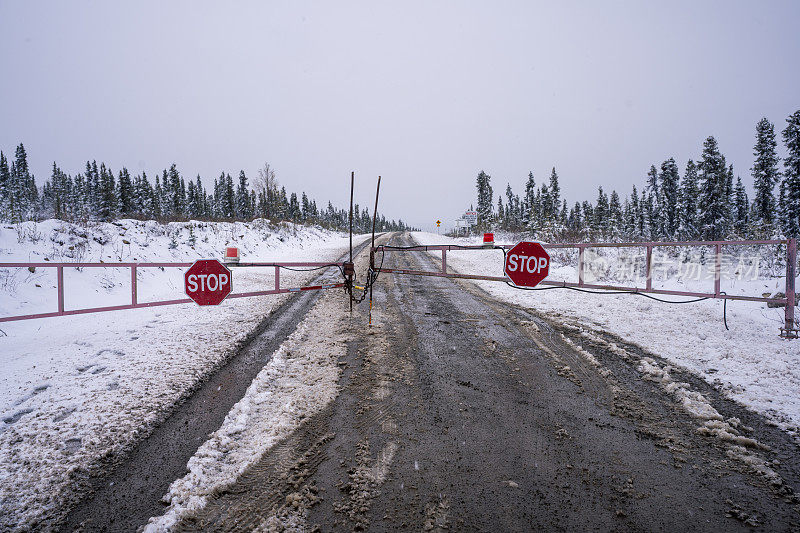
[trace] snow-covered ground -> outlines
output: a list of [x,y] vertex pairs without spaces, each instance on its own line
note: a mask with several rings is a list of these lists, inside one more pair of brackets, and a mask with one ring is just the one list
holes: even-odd
[[[0,474],[0,530],[44,527],[66,504],[82,495],[75,484],[103,459],[119,455],[142,438],[210,372],[221,364],[262,318],[288,297],[281,295],[226,300],[221,306],[204,308],[190,304],[23,321],[0,324]],[[226,245],[238,246],[245,261],[333,261],[346,250],[348,236],[318,228],[307,228],[289,224],[275,225],[260,220],[249,224],[192,222],[166,224],[125,220],[114,223],[78,226],[57,221],[0,226],[0,262],[120,262],[189,262],[199,258],[220,257]],[[55,269],[0,269],[0,316],[52,311],[56,307]],[[129,269],[103,269],[65,270],[66,309],[130,302]],[[183,269],[139,269],[139,301],[183,298]],[[234,292],[274,287],[273,268],[234,270]],[[282,271],[280,285],[290,287],[307,283],[314,274]]]
[[[496,298],[538,310],[560,320],[594,329],[609,331],[699,375],[732,398],[764,414],[771,420],[797,437],[800,422],[800,341],[787,341],[777,336],[784,317],[784,308],[770,309],[764,303],[728,301],[727,312],[728,332],[723,325],[723,301],[708,300],[682,305],[670,305],[634,295],[588,294],[563,289],[523,291],[499,282],[475,281]],[[784,290],[784,278],[777,277],[779,270],[770,266],[770,257],[762,257],[756,262],[738,257],[725,259],[722,287],[728,294],[759,296]],[[664,256],[657,257],[654,286],[683,291],[713,292],[713,279],[709,279],[709,262],[702,268],[699,256],[677,261]],[[616,252],[598,250],[587,269],[602,283],[634,285],[641,270],[631,265],[641,263],[642,257],[631,257],[640,250]],[[501,276],[503,272],[503,253],[497,249],[447,252],[448,266],[457,272]],[[577,252],[554,252],[549,279],[577,281]],[[420,244],[479,244],[480,238],[451,238],[418,231],[412,235]],[[665,296],[662,298],[679,301],[687,298]],[[501,241],[496,234],[497,244],[515,244]],[[631,271],[632,279],[623,280]],[[624,263],[628,267],[616,268]]]

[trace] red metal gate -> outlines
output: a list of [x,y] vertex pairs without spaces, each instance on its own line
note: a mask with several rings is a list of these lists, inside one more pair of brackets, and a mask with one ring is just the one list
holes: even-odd
[[[194,263],[130,263],[61,263],[41,262],[33,263],[9,262],[0,264],[0,268],[57,268],[57,310],[52,312],[0,317],[0,323],[14,321],[70,315],[170,305],[192,303],[191,299],[185,298],[147,302],[138,302],[137,268],[188,268]],[[65,268],[130,268],[131,304],[65,310],[64,287],[64,272]],[[342,263],[318,262],[248,262],[230,266],[234,268],[249,267],[275,267],[274,289],[230,294],[227,298],[241,298],[303,291],[345,287],[345,283],[338,283],[289,288],[280,288],[280,268],[342,268]]]
[[[795,315],[796,298],[795,285],[797,258],[797,239],[782,240],[653,242],[541,244],[545,249],[578,249],[578,282],[543,280],[540,285],[619,291],[634,293],[644,293],[772,303],[785,306],[785,322],[780,335],[787,338],[798,338],[798,330]],[[786,263],[785,296],[781,298],[731,295],[725,294],[721,289],[721,264],[723,247],[734,246],[752,246],[755,245],[786,245]],[[711,247],[714,251],[714,292],[698,292],[661,289],[653,287],[653,250],[658,247]],[[611,285],[588,283],[584,280],[584,262],[586,250],[592,248],[644,248],[646,260],[645,287]],[[425,245],[406,247],[395,247],[383,245],[372,248],[372,253],[420,251],[441,251],[441,271],[426,271],[377,267],[376,271],[412,275],[433,276],[464,279],[510,282],[509,277],[447,273],[447,252],[461,250],[510,249],[514,245],[499,245],[487,247],[480,245]]]

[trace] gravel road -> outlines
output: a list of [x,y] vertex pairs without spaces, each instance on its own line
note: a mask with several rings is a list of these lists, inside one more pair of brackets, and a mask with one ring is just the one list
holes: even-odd
[[[375,287],[374,327],[367,328],[367,303],[342,316],[351,331],[338,398],[268,453],[195,516],[178,524],[179,531],[359,531],[447,531],[614,530],[678,531],[797,530],[800,462],[797,445],[757,415],[726,399],[702,381],[679,369],[669,369],[673,386],[642,369],[666,367],[664,360],[602,332],[586,331],[492,299],[467,281],[383,274]],[[421,253],[394,253],[386,255],[386,266],[436,270],[435,260]],[[689,414],[698,397],[715,410],[719,418],[701,419]],[[394,235],[393,244],[412,244],[407,236]]]

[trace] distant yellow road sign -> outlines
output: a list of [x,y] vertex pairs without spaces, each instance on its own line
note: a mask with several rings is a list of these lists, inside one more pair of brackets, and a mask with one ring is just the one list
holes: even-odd
[[436,222],[438,228],[440,226],[441,222],[442,221],[438,220]]

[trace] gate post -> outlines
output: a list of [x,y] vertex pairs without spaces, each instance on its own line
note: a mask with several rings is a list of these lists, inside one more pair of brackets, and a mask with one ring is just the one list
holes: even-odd
[[584,283],[584,276],[583,278],[584,270],[584,254],[585,246],[579,246],[578,269],[578,285],[583,287]]
[[798,338],[798,333],[797,326],[795,322],[795,301],[796,297],[795,290],[795,283],[797,256],[797,238],[792,238],[787,240],[787,264],[785,293],[786,297],[785,318],[785,325],[781,332],[783,337],[788,338]]
[[646,290],[651,292],[652,288],[652,259],[653,245],[646,245]]
[[57,281],[58,303],[58,313],[64,313],[64,285],[63,266],[58,265],[57,270]]
[[444,247],[442,250],[442,274],[446,274],[447,265],[446,254],[446,250]]
[[721,244],[717,243],[715,246],[715,284],[714,293],[718,298],[721,294]]
[[274,277],[275,289],[277,292],[280,288],[280,267],[276,265],[274,268],[275,268],[275,275]]
[[133,306],[137,306],[137,269],[136,265],[131,265],[131,302]]

